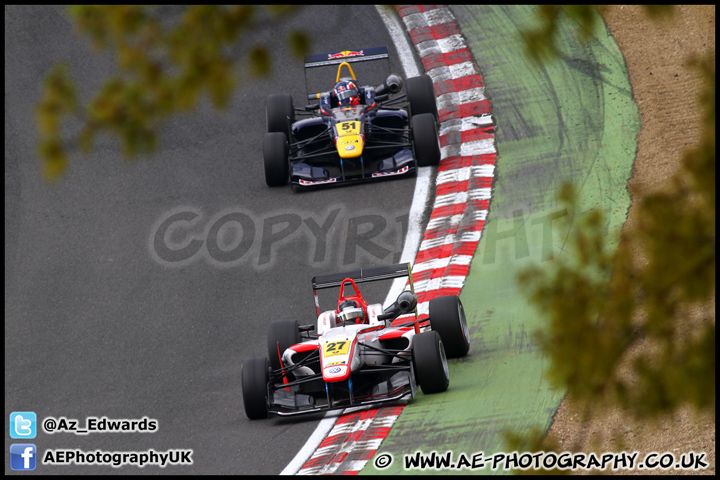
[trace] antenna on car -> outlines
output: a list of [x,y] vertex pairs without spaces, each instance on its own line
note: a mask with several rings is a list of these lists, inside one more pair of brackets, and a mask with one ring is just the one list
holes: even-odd
[[[308,88],[308,69],[331,65],[346,64],[354,62],[363,62],[379,60],[383,59],[387,61],[389,71],[389,55],[387,46],[379,47],[367,48],[359,50],[347,50],[331,53],[324,53],[305,56],[304,73],[306,88],[309,99],[320,98],[317,94],[310,95]],[[356,79],[354,74],[350,68],[354,81]]]

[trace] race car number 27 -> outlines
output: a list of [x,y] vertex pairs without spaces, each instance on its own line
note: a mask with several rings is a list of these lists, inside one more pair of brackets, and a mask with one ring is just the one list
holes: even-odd
[[327,357],[341,355],[346,355],[349,348],[350,342],[346,341],[340,341],[336,342],[329,342],[324,345],[324,356]]

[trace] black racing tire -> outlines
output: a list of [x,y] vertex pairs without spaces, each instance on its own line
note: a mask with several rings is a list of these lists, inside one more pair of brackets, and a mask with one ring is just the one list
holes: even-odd
[[419,115],[426,113],[431,113],[439,124],[439,116],[437,108],[436,98],[432,79],[426,74],[415,77],[408,78],[406,82],[406,92],[411,111],[413,117]]
[[458,358],[467,355],[470,346],[469,339],[469,332],[463,306],[458,296],[454,295],[433,298],[430,302],[429,307],[429,319],[432,330],[438,332],[443,342],[448,358]]
[[437,127],[434,117],[429,113],[426,113],[412,117],[412,130],[413,142],[416,160],[419,167],[435,166],[440,163],[441,153]]
[[[287,348],[300,342],[300,335],[297,320],[275,320],[269,324],[267,337],[268,347],[268,357],[270,360],[270,365],[273,370],[277,370],[282,367],[280,357]],[[278,351],[278,343],[279,345],[279,354]]]
[[267,132],[274,132],[285,133],[290,139],[291,127],[295,120],[293,101],[291,95],[283,93],[267,95],[266,104]]
[[265,177],[267,185],[273,187],[287,185],[289,178],[288,145],[286,135],[280,132],[266,133],[263,142],[263,153]]
[[268,401],[269,367],[267,358],[263,357],[253,357],[245,360],[242,365],[242,370],[241,377],[243,401],[246,414],[248,418],[252,420],[268,418]]
[[446,391],[449,385],[449,372],[446,358],[441,338],[436,331],[429,331],[417,334],[413,337],[412,360],[417,382],[420,386],[423,393],[428,394],[437,393]]

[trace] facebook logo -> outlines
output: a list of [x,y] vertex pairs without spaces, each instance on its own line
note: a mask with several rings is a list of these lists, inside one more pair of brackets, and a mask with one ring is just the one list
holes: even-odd
[[37,429],[36,430],[37,422],[37,418],[35,412],[12,412],[10,415],[10,437],[16,439],[32,439],[36,437]]
[[33,444],[12,444],[10,447],[10,466],[12,470],[35,470],[36,466],[37,447]]

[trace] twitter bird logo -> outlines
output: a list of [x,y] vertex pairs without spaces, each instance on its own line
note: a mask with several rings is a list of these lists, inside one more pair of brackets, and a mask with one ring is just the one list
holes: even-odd
[[10,437],[16,439],[31,439],[36,437],[37,429],[37,418],[35,412],[12,412],[10,415]]

